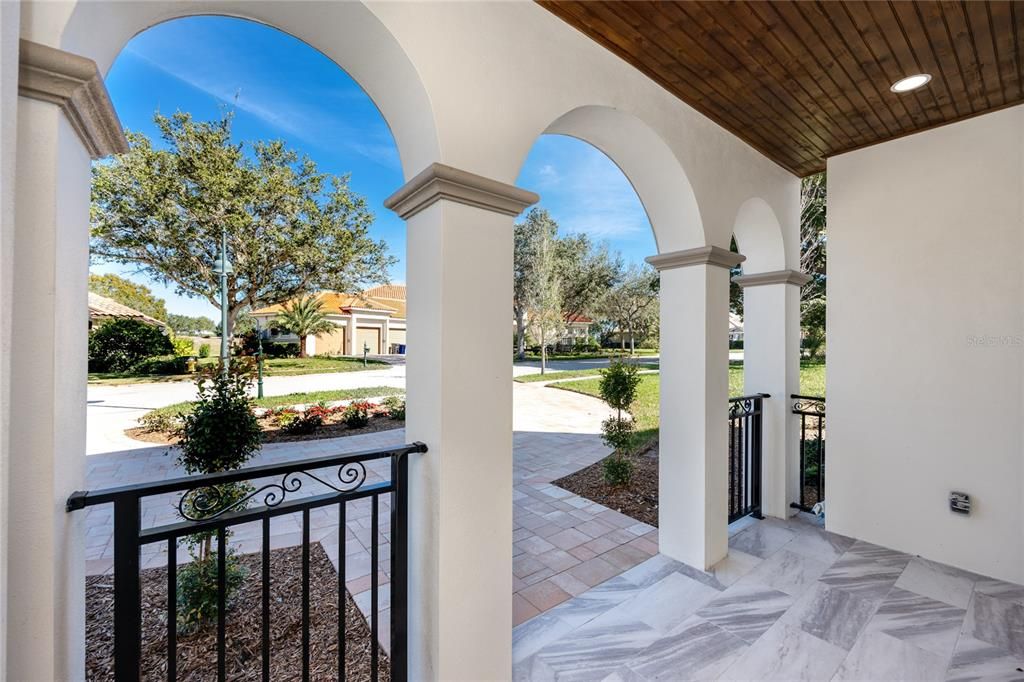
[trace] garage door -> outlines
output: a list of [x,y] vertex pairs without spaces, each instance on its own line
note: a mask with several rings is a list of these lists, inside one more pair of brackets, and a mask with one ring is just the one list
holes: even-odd
[[389,330],[389,342],[392,347],[396,349],[394,352],[398,352],[397,351],[397,346],[406,344],[406,330],[402,329],[392,329]]
[[317,355],[322,355],[339,356],[344,354],[346,349],[345,342],[345,327],[338,326],[333,331],[316,336],[315,351]]
[[354,350],[356,355],[360,355],[363,353],[364,345],[369,348],[369,354],[380,354],[381,330],[379,327],[359,327],[356,332],[356,346]]

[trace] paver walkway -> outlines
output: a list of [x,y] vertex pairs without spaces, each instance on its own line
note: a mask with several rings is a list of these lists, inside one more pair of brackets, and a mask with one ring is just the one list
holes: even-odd
[[[596,433],[607,412],[602,402],[588,396],[531,385],[515,385],[513,476],[514,480],[514,622],[518,624],[653,556],[657,551],[656,529],[551,485],[551,481],[601,459],[608,451]],[[87,458],[87,488],[94,489],[158,480],[184,474],[176,466],[174,452],[165,446],[94,455]],[[268,444],[252,462],[252,466],[373,448],[385,448],[405,444],[404,428],[343,438]],[[368,611],[372,564],[370,557],[370,501],[365,499],[348,504],[344,550],[349,590],[364,613]],[[113,570],[112,507],[105,505],[85,509],[86,573],[92,575]],[[320,542],[336,567],[339,548],[338,516],[334,507],[311,511],[311,541]],[[389,608],[389,499],[380,500],[380,559],[381,609]],[[142,507],[143,528],[177,522],[176,495],[147,498]],[[271,546],[277,548],[301,543],[301,517],[296,514],[274,518],[271,527]],[[260,524],[237,526],[229,543],[240,552],[260,551]],[[166,566],[166,546],[162,543],[143,547],[141,567]],[[390,476],[385,461],[370,466],[368,483]],[[300,492],[309,495],[327,491],[307,481]],[[187,553],[181,550],[178,561],[187,561]]]
[[800,519],[760,521],[730,538],[730,557],[708,574],[659,555],[517,627],[513,634],[514,679],[520,680],[798,680],[1024,680],[1024,586],[989,578],[825,531]]

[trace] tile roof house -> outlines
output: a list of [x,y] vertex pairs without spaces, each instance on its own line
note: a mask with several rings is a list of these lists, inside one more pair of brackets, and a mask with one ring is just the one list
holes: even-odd
[[154,326],[167,329],[166,323],[133,309],[118,302],[90,291],[88,295],[89,325],[90,330],[95,323],[111,319],[133,319]]
[[[385,285],[360,293],[348,293],[332,291],[319,292],[316,296],[322,303],[326,317],[337,327],[333,331],[307,339],[307,352],[311,355],[362,355],[364,347],[369,355],[400,353],[406,344],[406,325],[405,286]],[[283,303],[254,310],[252,314],[264,330],[264,338],[272,341],[297,343],[298,339],[294,334],[286,333],[275,329],[275,320],[284,308]],[[380,291],[382,295],[373,295],[373,291]]]

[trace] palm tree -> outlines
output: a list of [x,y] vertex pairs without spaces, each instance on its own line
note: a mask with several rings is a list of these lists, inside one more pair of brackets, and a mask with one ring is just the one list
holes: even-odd
[[329,321],[322,309],[322,301],[315,297],[303,297],[289,304],[285,304],[276,321],[276,325],[299,336],[300,353],[298,357],[307,358],[306,349],[307,336],[330,332],[337,326]]

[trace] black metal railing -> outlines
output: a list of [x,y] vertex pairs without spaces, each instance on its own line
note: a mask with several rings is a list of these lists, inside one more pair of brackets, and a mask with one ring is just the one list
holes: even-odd
[[800,478],[799,501],[792,503],[791,507],[810,512],[815,504],[824,500],[825,464],[825,419],[826,405],[824,397],[793,394],[792,412],[800,417],[800,437],[799,441],[800,463]]
[[[252,522],[262,524],[261,574],[262,680],[271,679],[271,628],[270,587],[271,519],[290,514],[302,516],[301,632],[302,680],[310,680],[310,511],[337,508],[338,540],[338,570],[337,679],[346,680],[346,508],[360,499],[370,501],[370,605],[368,623],[370,630],[370,677],[376,681],[380,672],[379,649],[381,621],[379,571],[381,498],[390,496],[390,624],[390,663],[392,680],[403,681],[407,678],[407,602],[408,454],[427,452],[424,443],[414,443],[396,448],[373,450],[252,467],[239,470],[73,494],[67,501],[68,512],[100,504],[113,504],[113,581],[114,674],[117,680],[139,680],[142,653],[141,634],[143,619],[139,552],[148,545],[165,542],[167,556],[166,679],[177,680],[177,600],[178,542],[200,533],[213,534],[217,565],[216,667],[218,681],[228,679],[226,626],[227,535],[233,527]],[[183,521],[146,528],[142,525],[143,499],[180,494],[175,503]],[[224,495],[220,486],[246,482],[250,486],[241,500]]]
[[729,427],[729,465],[728,476],[729,524],[748,515],[761,519],[762,489],[761,483],[762,468],[763,400],[771,396],[761,393],[729,399],[728,419]]

